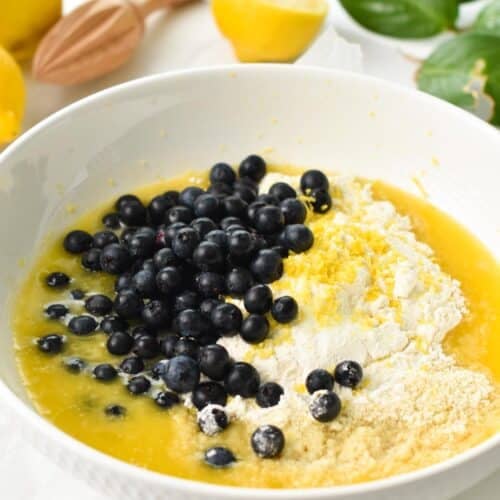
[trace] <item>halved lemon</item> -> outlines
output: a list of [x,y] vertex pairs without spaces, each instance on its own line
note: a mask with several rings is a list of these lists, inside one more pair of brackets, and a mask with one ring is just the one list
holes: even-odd
[[244,62],[289,62],[300,56],[316,37],[321,28],[328,11],[328,2],[324,0],[212,0],[212,6],[213,14],[221,32],[231,41],[238,59]]

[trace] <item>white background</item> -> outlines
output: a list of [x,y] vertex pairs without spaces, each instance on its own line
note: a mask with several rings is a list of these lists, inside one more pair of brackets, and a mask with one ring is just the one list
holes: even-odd
[[[207,2],[196,2],[171,12],[167,12],[152,16],[148,23],[148,30],[144,40],[131,61],[124,67],[113,74],[96,81],[74,88],[60,88],[34,82],[29,75],[29,67],[25,68],[28,91],[28,102],[25,123],[25,130],[60,108],[78,99],[112,85],[142,76],[175,69],[236,62],[228,43],[222,39],[214,26]],[[73,500],[109,500],[82,482],[69,476],[47,460],[16,434],[15,422],[8,420],[2,413],[0,407],[0,458],[1,498],[7,500],[67,500],[68,496]],[[403,43],[369,34],[352,23],[333,0],[330,21],[341,34],[351,41],[360,44],[364,55],[364,72],[410,86],[414,86],[414,75],[418,65],[417,59],[425,56],[444,35],[435,40],[415,43]],[[481,484],[455,498],[454,500],[492,500],[500,498],[500,471]],[[65,0],[65,11],[83,2],[81,0]],[[466,25],[472,12],[466,12],[462,22]]]

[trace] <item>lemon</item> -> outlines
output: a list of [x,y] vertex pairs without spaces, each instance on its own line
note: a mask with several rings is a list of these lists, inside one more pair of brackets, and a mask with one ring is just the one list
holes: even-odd
[[30,57],[33,53],[39,40],[48,29],[57,21],[61,14],[62,0],[0,0],[0,44],[12,53],[17,60],[24,60]]
[[20,69],[13,57],[4,49],[0,45],[0,145],[10,141],[19,133],[24,110],[25,98],[25,89],[22,74]]
[[324,0],[213,0],[212,5],[213,14],[221,32],[231,41],[238,59],[244,62],[285,62],[292,61],[302,54],[319,32],[328,11],[328,2]]

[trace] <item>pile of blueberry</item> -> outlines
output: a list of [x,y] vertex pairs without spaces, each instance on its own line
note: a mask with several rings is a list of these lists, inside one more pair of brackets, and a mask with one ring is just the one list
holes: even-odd
[[[266,173],[266,162],[260,157],[252,154],[240,163],[238,175],[229,164],[217,163],[210,171],[210,187],[206,190],[191,185],[180,191],[169,191],[154,197],[146,207],[135,195],[127,194],[117,200],[114,212],[104,216],[102,221],[106,228],[93,235],[81,230],[73,230],[65,236],[63,246],[68,253],[80,256],[82,266],[90,272],[101,272],[115,276],[115,293],[113,297],[72,290],[72,296],[82,301],[88,314],[71,316],[68,306],[53,303],[44,310],[47,316],[64,322],[73,335],[90,335],[99,330],[108,335],[106,345],[108,352],[121,358],[116,364],[105,363],[92,367],[92,373],[96,380],[111,381],[121,372],[127,375],[127,388],[131,394],[152,394],[152,381],[162,381],[167,389],[153,395],[158,406],[168,408],[179,402],[179,394],[191,393],[191,400],[199,412],[198,422],[202,431],[210,434],[227,426],[229,422],[224,410],[228,395],[255,398],[258,405],[268,407],[277,405],[284,389],[274,382],[260,383],[260,375],[251,364],[230,359],[228,351],[216,341],[222,336],[240,335],[247,343],[261,343],[269,334],[268,312],[278,323],[289,323],[297,317],[298,305],[291,296],[274,299],[268,284],[278,280],[283,272],[283,261],[290,253],[303,253],[313,245],[314,235],[304,223],[308,207],[316,213],[326,213],[332,206],[327,177],[321,171],[309,170],[301,176],[300,188],[305,197],[300,200],[294,188],[283,182],[275,183],[266,194],[259,194],[259,183]],[[263,425],[252,436],[252,446],[259,457],[277,456],[284,442],[281,430]],[[39,349],[49,354],[63,351],[67,336],[50,334],[37,339]],[[46,277],[48,287],[66,289],[73,280],[57,270]],[[64,360],[68,369],[76,373],[86,370],[86,362],[78,357]],[[225,296],[242,299],[248,314],[245,318],[237,306],[225,301]],[[127,409],[111,404],[104,411],[111,416],[122,416]],[[218,453],[208,450],[206,461],[220,466]]]

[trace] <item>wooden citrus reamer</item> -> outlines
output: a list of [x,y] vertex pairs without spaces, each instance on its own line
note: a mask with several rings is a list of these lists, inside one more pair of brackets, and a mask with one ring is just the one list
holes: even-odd
[[48,32],[39,45],[33,61],[33,75],[37,80],[62,85],[74,85],[88,81],[113,71],[125,63],[131,56],[144,35],[146,17],[155,11],[184,3],[190,0],[91,0],[76,9],[63,18]]

